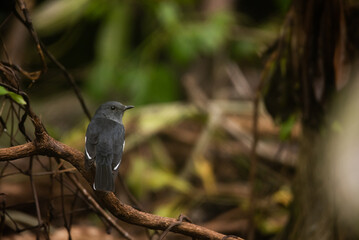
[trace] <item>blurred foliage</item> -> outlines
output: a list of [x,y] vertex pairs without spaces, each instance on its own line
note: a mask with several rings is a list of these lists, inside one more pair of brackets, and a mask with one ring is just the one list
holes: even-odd
[[[184,74],[199,61],[205,59],[229,59],[243,66],[256,69],[260,66],[260,55],[274,39],[279,28],[280,18],[286,11],[289,0],[264,1],[257,0],[236,1],[226,10],[206,10],[204,6],[207,1],[179,0],[150,1],[88,0],[48,0],[42,1],[35,7],[32,15],[35,27],[48,47],[73,74],[92,102],[96,104],[108,100],[117,100],[137,106],[133,110],[126,112],[124,119],[126,130],[126,145],[122,170],[125,169],[124,178],[132,193],[149,207],[153,213],[164,216],[175,217],[182,213],[196,209],[190,215],[204,221],[209,219],[231,208],[237,208],[246,213],[248,209],[248,186],[237,187],[247,181],[249,165],[248,154],[242,152],[239,141],[233,144],[234,139],[225,132],[215,136],[210,135],[204,151],[197,155],[193,153],[209,119],[206,113],[202,112],[191,104],[180,102],[185,94],[181,86],[181,80]],[[280,205],[283,214],[291,201],[291,194],[288,188],[277,189],[283,184],[264,167],[260,166],[262,189],[267,188],[271,206]],[[77,120],[77,124],[68,133],[56,129],[52,130],[51,125],[44,121],[52,136],[76,148],[83,150],[87,120]],[[283,224],[274,213],[268,212],[258,217],[258,225],[263,234],[271,234],[278,231]],[[286,139],[290,136],[296,117],[283,124],[279,134],[282,139]],[[238,106],[233,107],[225,100],[223,111],[227,108],[231,108],[230,115],[239,119],[248,117],[238,113]],[[184,176],[183,171],[188,161],[193,161],[191,174]],[[251,127],[244,125],[245,130]],[[211,69],[205,69],[211,74]],[[149,204],[145,199],[151,199]]]
[[293,199],[293,195],[289,186],[282,186],[278,191],[273,194],[272,199],[275,202],[283,205],[284,206],[288,207],[290,203],[291,203]]
[[[91,37],[95,39],[94,46],[88,46],[94,50],[93,56],[85,60],[89,61],[87,74],[83,76],[84,84],[88,94],[97,101],[101,102],[108,98],[125,99],[135,105],[159,102],[166,102],[181,99],[182,94],[179,85],[182,70],[189,66],[199,58],[226,52],[236,60],[259,65],[258,55],[275,36],[273,32],[273,21],[264,21],[263,27],[250,28],[240,25],[240,21],[247,22],[241,13],[230,10],[224,10],[207,12],[196,11],[200,6],[198,1],[155,1],[82,0],[78,1],[64,0],[53,1],[45,1],[36,8],[33,15],[35,27],[43,37],[48,39],[50,46],[60,56],[78,51],[84,46],[76,46],[79,34],[88,36],[81,45],[87,44]],[[278,0],[273,7],[281,9],[288,4],[288,0]],[[67,40],[56,37],[58,42],[53,41],[54,37],[65,33]],[[246,8],[246,2],[241,7]]]
[[194,164],[194,167],[197,174],[201,179],[203,183],[203,186],[206,192],[211,193],[215,193],[216,191],[216,180],[213,168],[213,166],[209,160],[202,156],[197,156],[197,158],[193,160]]
[[168,104],[153,105],[147,108],[143,108],[137,111],[137,109],[131,112],[127,118],[131,118],[131,114],[132,115],[137,118],[137,131],[144,135],[151,134],[155,133],[162,129],[179,122],[187,118],[189,118],[199,114],[197,109],[193,106],[179,103],[172,103]]
[[133,157],[133,162],[129,171],[127,175],[127,182],[133,191],[136,196],[140,198],[150,191],[158,191],[166,187],[170,187],[173,189],[182,193],[188,193],[191,188],[189,183],[183,180],[177,176],[174,172],[169,169],[165,169],[155,161],[151,161],[151,159],[145,159],[140,156],[136,156],[138,157]]

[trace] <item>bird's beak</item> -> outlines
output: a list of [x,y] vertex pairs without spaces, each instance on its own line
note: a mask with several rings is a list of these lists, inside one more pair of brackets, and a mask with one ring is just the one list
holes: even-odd
[[125,111],[129,109],[134,108],[134,106],[130,105],[126,106],[125,107]]

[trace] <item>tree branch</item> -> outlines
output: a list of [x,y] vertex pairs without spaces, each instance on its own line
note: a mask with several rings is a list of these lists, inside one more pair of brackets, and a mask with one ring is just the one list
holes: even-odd
[[86,199],[96,211],[100,213],[112,227],[114,227],[125,239],[129,240],[133,240],[133,239],[122,227],[118,225],[114,219],[101,207],[98,203],[88,192],[82,185],[75,177],[75,176],[69,173],[66,173],[67,176],[71,181],[80,191],[85,197]]
[[25,144],[11,147],[7,148],[0,148],[0,161],[6,161],[13,160],[21,158],[33,156],[38,154],[38,151],[34,143],[32,142],[30,142]]
[[[35,42],[37,50],[43,64],[42,70],[29,73],[16,66],[7,67],[8,63],[0,63],[0,67],[4,66],[0,71],[2,75],[4,72],[4,78],[0,78],[0,85],[13,92],[21,95],[27,103],[24,105],[19,105],[24,112],[21,118],[18,126],[21,133],[25,136],[27,143],[20,145],[7,148],[0,148],[0,161],[9,161],[31,156],[40,155],[64,159],[76,168],[88,182],[92,186],[94,179],[94,169],[87,170],[84,166],[84,162],[85,158],[83,153],[50,137],[47,132],[39,117],[35,115],[31,108],[29,99],[25,92],[20,91],[19,84],[14,70],[19,71],[34,82],[47,70],[47,64],[45,60],[44,53],[61,69],[72,85],[84,109],[87,116],[91,117],[88,111],[72,77],[66,70],[46,49],[42,44],[33,28],[28,12],[23,0],[16,0],[22,13],[24,18],[16,11],[13,12],[18,18],[26,26]],[[187,222],[179,223],[176,219],[158,216],[137,210],[123,203],[111,192],[107,192],[95,191],[98,200],[103,204],[100,205],[105,207],[116,217],[128,223],[158,230],[168,230],[198,239],[211,239],[215,240],[230,239],[242,239],[238,237],[227,236],[200,226]],[[24,124],[27,118],[30,118],[35,128],[35,139],[31,141],[30,137],[26,135]],[[41,214],[39,213],[38,200],[36,199],[38,214],[39,219]],[[33,227],[38,230],[40,225]],[[37,195],[34,188],[34,196]],[[67,213],[63,212],[64,218]]]
[[[0,149],[0,161],[7,161],[35,155],[42,155],[52,157],[58,157],[67,161],[73,165],[91,185],[94,179],[94,169],[86,170],[84,166],[84,161],[85,157],[83,153],[50,137],[44,130],[36,133],[36,139],[32,142],[26,143],[22,145]],[[178,220],[171,218],[158,216],[140,211],[135,209],[130,206],[123,203],[111,192],[95,191],[96,196],[109,211],[116,217],[128,223],[158,230],[165,230],[176,222]],[[183,222],[181,224],[171,228],[171,231],[196,238],[203,239],[221,240],[227,236],[211,230],[188,222]],[[243,239],[238,237],[236,238],[231,236],[231,237],[225,239]]]

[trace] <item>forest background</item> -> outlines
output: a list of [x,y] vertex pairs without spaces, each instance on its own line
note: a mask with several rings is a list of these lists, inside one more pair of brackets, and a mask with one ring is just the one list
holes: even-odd
[[[89,184],[81,176],[90,176],[60,154],[51,155],[45,152],[9,158],[5,149],[38,140],[40,125],[46,126],[46,135],[83,152],[86,127],[97,106],[106,101],[113,100],[136,106],[125,114],[126,146],[115,194],[121,201],[138,209],[159,216],[184,219],[228,236],[237,236],[247,239],[355,239],[357,233],[353,225],[357,220],[357,188],[355,146],[357,130],[353,121],[356,107],[347,98],[356,87],[356,37],[357,2],[340,0],[321,1],[279,0],[271,1],[249,0],[157,1],[79,0],[27,1],[17,0],[1,4],[1,102],[0,163],[1,236],[5,239],[33,239],[37,238],[66,239],[99,239],[161,239],[165,235],[150,229],[173,230],[175,226],[153,226],[118,220],[116,214],[94,194]],[[181,229],[167,235],[167,239],[190,239]],[[350,120],[340,118],[347,113]],[[332,112],[336,107],[344,112]]]

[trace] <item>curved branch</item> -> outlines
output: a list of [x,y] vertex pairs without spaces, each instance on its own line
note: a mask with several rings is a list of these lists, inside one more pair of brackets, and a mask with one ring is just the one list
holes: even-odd
[[11,147],[7,148],[0,148],[0,161],[6,161],[18,159],[26,157],[33,156],[38,154],[38,150],[33,142],[30,142],[25,144]]
[[[51,157],[58,157],[67,161],[73,165],[91,185],[94,179],[94,174],[93,169],[86,170],[84,166],[84,160],[85,158],[83,153],[50,137],[44,130],[40,135],[37,135],[37,140],[22,145],[0,149],[0,161],[7,161],[35,155],[43,155]],[[158,230],[165,230],[176,222],[178,220],[171,218],[158,216],[140,211],[135,209],[130,206],[123,203],[111,192],[95,191],[95,194],[105,207],[116,217],[128,223]],[[187,222],[182,222],[184,223],[171,228],[171,231],[196,238],[201,239],[211,239],[215,240],[228,239],[243,239],[238,237],[232,237],[228,238],[224,235],[206,228]]]

